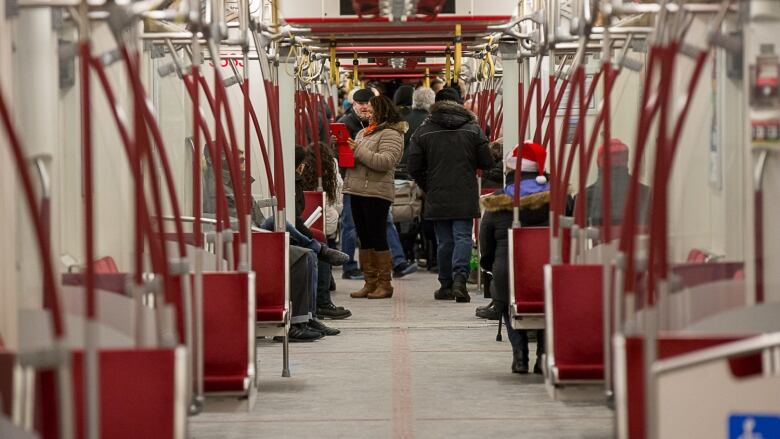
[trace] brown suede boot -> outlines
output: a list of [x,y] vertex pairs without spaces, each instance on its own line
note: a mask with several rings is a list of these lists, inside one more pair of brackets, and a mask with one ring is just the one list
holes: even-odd
[[378,299],[391,298],[393,294],[393,288],[391,284],[392,272],[392,257],[389,250],[387,251],[375,251],[374,254],[378,275],[377,289],[366,296],[370,299]]
[[376,252],[372,249],[360,249],[358,255],[359,260],[364,276],[364,286],[359,290],[350,294],[351,298],[365,298],[377,288],[377,277]]

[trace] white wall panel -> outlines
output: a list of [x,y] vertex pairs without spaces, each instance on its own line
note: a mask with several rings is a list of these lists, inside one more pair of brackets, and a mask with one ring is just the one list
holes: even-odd
[[[5,245],[0,255],[0,336],[8,346],[13,347],[17,345],[17,288],[16,249],[15,245]],[[16,214],[17,198],[17,176],[9,151],[6,134],[0,129],[0,228],[7,237],[11,236],[17,228]],[[11,91],[13,83],[11,45],[12,41],[11,22],[7,20],[5,14],[0,14],[0,91],[3,95],[8,106],[13,107],[13,97]]]

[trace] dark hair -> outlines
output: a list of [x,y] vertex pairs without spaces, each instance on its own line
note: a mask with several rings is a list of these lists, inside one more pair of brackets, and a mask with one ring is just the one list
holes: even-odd
[[307,153],[306,149],[302,146],[300,145],[296,145],[295,148],[295,168],[296,168],[302,163],[305,161]]
[[[322,167],[322,181],[323,189],[330,203],[335,203],[336,199],[337,184],[337,177],[334,162],[335,156],[330,146],[325,143],[320,142],[320,155]],[[312,191],[317,189],[316,160],[312,144],[308,148],[305,160],[306,166],[302,175],[302,187],[304,191]]]
[[389,98],[383,95],[371,97],[369,103],[372,108],[374,119],[378,125],[384,123],[391,124],[399,122],[403,120],[397,108]]

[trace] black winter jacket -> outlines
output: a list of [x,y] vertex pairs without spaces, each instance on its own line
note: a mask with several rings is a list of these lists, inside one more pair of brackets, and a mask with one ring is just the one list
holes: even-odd
[[[513,215],[513,199],[502,191],[498,191],[493,194],[482,197],[481,203],[485,213],[480,223],[479,238],[481,254],[480,264],[483,269],[492,272],[493,276],[491,287],[491,298],[505,306],[509,303],[509,270],[508,231],[512,227]],[[526,227],[541,226],[547,226],[549,214],[549,192],[541,192],[520,198],[520,215],[521,225]]]
[[476,174],[477,169],[487,170],[492,166],[493,160],[488,147],[488,140],[476,122],[476,116],[462,106],[450,101],[440,101],[431,106],[431,114],[427,121],[420,126],[412,137],[409,148],[408,171],[425,193],[425,218],[429,220],[443,220],[475,218],[479,216],[479,198]]

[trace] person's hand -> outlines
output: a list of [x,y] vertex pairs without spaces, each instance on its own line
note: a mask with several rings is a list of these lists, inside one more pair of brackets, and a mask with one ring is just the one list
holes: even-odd
[[356,149],[357,145],[357,144],[352,138],[348,139],[348,143],[351,150],[353,151]]

